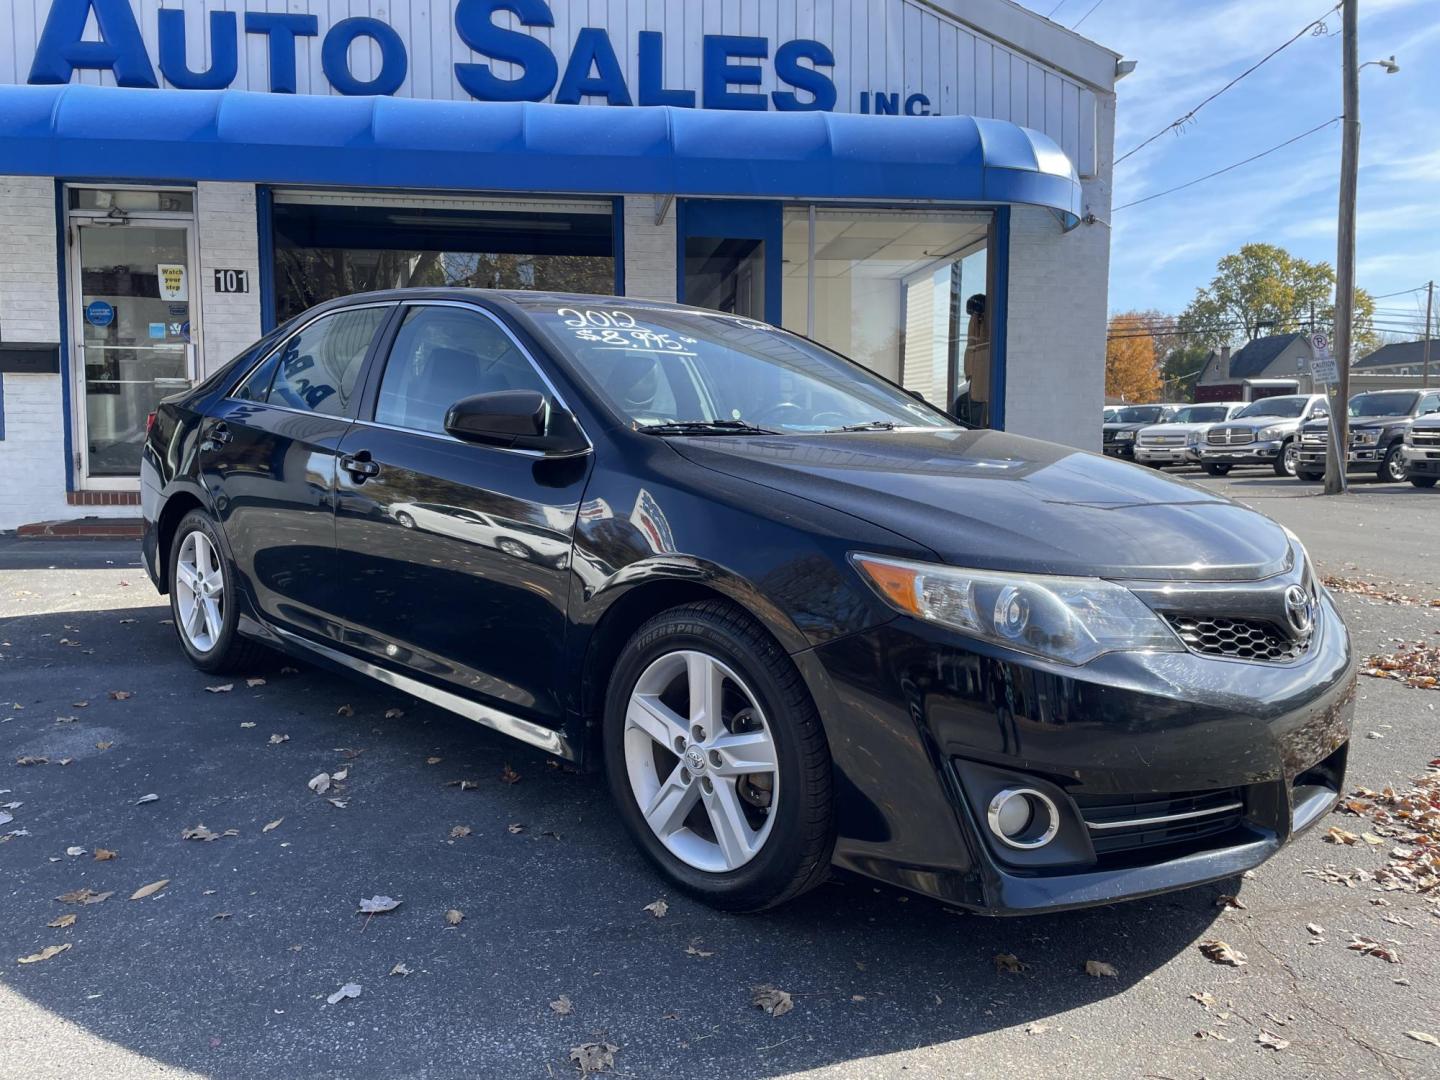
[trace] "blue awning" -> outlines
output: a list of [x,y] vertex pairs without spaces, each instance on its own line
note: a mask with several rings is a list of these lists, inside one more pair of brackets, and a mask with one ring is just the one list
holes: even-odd
[[152,181],[183,179],[504,192],[826,199],[920,199],[955,203],[1020,204],[1051,208],[1072,226],[1081,214],[1081,190],[1074,165],[1047,135],[1006,122],[965,116],[896,117],[814,112],[742,112],[669,108],[435,101],[382,97],[301,96],[233,91],[151,90],[66,85],[0,87],[0,173]]

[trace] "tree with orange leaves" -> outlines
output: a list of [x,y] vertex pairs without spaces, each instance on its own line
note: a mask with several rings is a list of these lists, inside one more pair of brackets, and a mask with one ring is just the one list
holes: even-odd
[[1107,397],[1118,398],[1128,403],[1146,403],[1158,400],[1162,384],[1159,370],[1156,341],[1146,319],[1139,312],[1127,312],[1112,316],[1109,323],[1105,368]]

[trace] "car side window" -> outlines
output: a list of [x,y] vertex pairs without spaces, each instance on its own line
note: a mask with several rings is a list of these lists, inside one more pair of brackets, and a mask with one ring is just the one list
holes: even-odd
[[255,402],[265,402],[268,395],[281,351],[277,350],[269,355],[265,361],[253,369],[229,396],[234,399]]
[[391,349],[380,384],[374,418],[376,422],[417,431],[443,433],[445,415],[456,402],[473,395],[508,390],[536,390],[548,396],[548,387],[525,355],[492,319],[474,310],[448,306],[424,305],[412,307],[406,314]]
[[246,397],[247,400],[264,400],[271,404],[333,416],[348,415],[360,370],[375,334],[389,311],[387,307],[368,307],[338,312],[318,319],[287,339],[270,359],[259,367],[233,397],[251,394],[250,381],[264,379],[267,368],[274,374],[265,397]]
[[1419,410],[1418,415],[1428,415],[1440,412],[1440,394],[1430,394],[1423,399]]
[[1328,418],[1329,414],[1328,407],[1323,403],[1318,403],[1312,407],[1311,419],[1323,419]]

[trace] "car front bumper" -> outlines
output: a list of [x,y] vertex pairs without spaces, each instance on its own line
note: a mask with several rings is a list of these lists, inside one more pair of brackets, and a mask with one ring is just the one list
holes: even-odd
[[1281,452],[1284,444],[1279,440],[1223,447],[1203,445],[1199,448],[1201,464],[1264,465],[1273,464]]
[[1407,445],[1405,449],[1405,460],[1408,473],[1413,476],[1440,476],[1440,447],[1419,447]]
[[[1374,467],[1384,460],[1388,448],[1372,445],[1361,447],[1352,447],[1347,457],[1347,468],[1366,467]],[[1324,471],[1327,464],[1327,448],[1323,445],[1302,445],[1299,453],[1300,465],[1307,471]]]
[[1135,458],[1136,447],[1134,441],[1125,441],[1123,442],[1105,442],[1102,447],[1104,455],[1125,458]]
[[1136,460],[1145,463],[1176,464],[1192,464],[1199,460],[1196,448],[1187,446],[1153,446],[1137,445],[1134,454]]
[[[838,866],[983,913],[1020,914],[1104,904],[1227,879],[1268,859],[1292,836],[1321,818],[1342,792],[1356,677],[1348,636],[1328,596],[1322,598],[1311,648],[1295,663],[1251,663],[1184,654],[1111,654],[1078,669],[1031,660],[905,617],[796,656],[821,709],[836,766],[839,836],[834,859]],[[985,804],[997,786],[1031,786],[1052,796],[1063,820],[1057,839],[1037,853],[1008,851],[985,825]],[[1200,815],[1193,830],[1186,825],[1096,827],[1097,817],[1144,823],[1156,809],[1235,805],[1224,817]]]

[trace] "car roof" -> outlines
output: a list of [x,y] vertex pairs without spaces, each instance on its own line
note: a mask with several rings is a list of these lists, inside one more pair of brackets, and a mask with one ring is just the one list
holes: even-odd
[[313,310],[335,308],[358,304],[423,299],[445,299],[488,303],[525,309],[558,305],[614,305],[637,309],[662,309],[711,315],[724,314],[689,305],[614,295],[527,290],[484,289],[440,286],[436,287],[418,286],[348,294],[314,306]]

